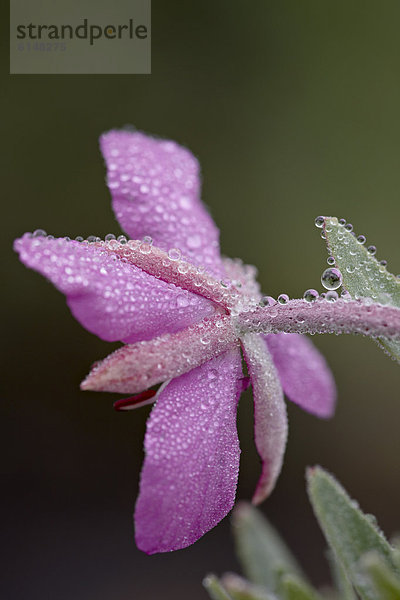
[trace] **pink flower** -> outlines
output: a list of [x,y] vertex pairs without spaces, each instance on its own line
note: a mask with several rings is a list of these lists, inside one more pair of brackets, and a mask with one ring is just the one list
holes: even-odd
[[[87,389],[139,395],[121,405],[138,406],[157,400],[148,422],[145,444],[146,455],[135,513],[137,546],[149,554],[186,548],[214,526],[233,508],[237,483],[240,451],[236,427],[236,409],[241,391],[251,382],[255,406],[255,441],[263,466],[253,501],[259,503],[268,496],[274,486],[282,464],[287,435],[287,421],[283,392],[302,408],[322,418],[333,415],[336,387],[324,359],[307,338],[294,332],[360,332],[374,335],[385,334],[387,314],[352,301],[306,303],[303,299],[263,306],[254,268],[220,256],[218,229],[201,201],[198,161],[185,149],[172,142],[152,138],[137,132],[113,131],[101,136],[101,147],[108,169],[108,182],[117,219],[132,241],[94,238],[91,243],[49,238],[39,233],[25,235],[14,243],[23,263],[43,274],[63,293],[74,316],[86,328],[106,341],[122,341],[125,345],[95,366],[80,387]],[[249,378],[242,373],[241,349],[247,364]],[[398,313],[393,315],[393,324],[399,331]],[[144,391],[161,382],[158,392]]]

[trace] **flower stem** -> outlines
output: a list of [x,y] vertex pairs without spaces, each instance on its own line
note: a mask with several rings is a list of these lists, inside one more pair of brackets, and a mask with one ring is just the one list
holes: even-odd
[[338,334],[347,333],[355,333],[372,337],[381,337],[389,339],[400,339],[400,309],[389,305],[369,304],[361,301],[340,299],[334,302],[320,300],[310,303],[304,300],[290,300],[287,304],[276,304],[272,306],[260,307],[255,310],[241,313],[237,318],[237,325],[241,333],[250,332],[255,332],[267,334],[284,332],[289,333],[306,333],[311,334],[334,333]]

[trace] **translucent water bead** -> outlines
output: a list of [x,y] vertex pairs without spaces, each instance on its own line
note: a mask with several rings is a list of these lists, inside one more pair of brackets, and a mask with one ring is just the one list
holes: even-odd
[[313,302],[317,300],[319,296],[319,293],[314,289],[309,289],[304,292],[303,297],[307,302]]
[[321,282],[325,289],[330,290],[336,290],[341,286],[342,282],[342,275],[339,269],[335,268],[327,268],[323,273],[321,277]]

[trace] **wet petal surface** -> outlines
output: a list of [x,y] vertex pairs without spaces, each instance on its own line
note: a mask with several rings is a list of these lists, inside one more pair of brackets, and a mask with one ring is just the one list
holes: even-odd
[[139,239],[149,235],[153,240],[155,245],[167,251],[176,248],[194,264],[203,266],[215,274],[222,276],[223,272],[219,251],[219,231],[200,199],[200,178],[198,161],[187,149],[171,141],[154,138],[137,131],[114,130],[103,135],[100,141],[101,149],[107,164],[108,176],[108,183],[112,196],[114,212],[123,229],[133,238]]
[[15,248],[24,264],[45,276],[62,292],[67,296],[67,302],[75,318],[87,329],[107,341],[122,341],[128,343],[152,338],[163,333],[171,333],[181,330],[207,316],[212,316],[215,311],[214,304],[202,297],[157,279],[131,264],[125,262],[101,248],[91,244],[41,237],[35,238],[28,234],[15,242]]
[[241,355],[238,349],[233,349],[182,376],[171,381],[160,394],[148,422],[145,443],[146,456],[141,478],[140,492],[135,511],[136,540],[138,547],[149,554],[180,549],[190,545],[219,522],[233,506],[236,490],[240,452],[236,426],[236,408],[242,385]]
[[308,338],[297,334],[277,334],[273,335],[263,336],[276,366],[283,389],[288,398],[304,409],[320,417],[331,417],[334,411],[336,396],[336,389],[333,376],[324,358]]

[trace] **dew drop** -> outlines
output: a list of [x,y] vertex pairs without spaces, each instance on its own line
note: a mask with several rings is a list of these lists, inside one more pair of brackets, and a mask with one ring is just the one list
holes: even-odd
[[309,289],[304,292],[303,297],[307,302],[313,302],[317,300],[319,296],[319,293],[314,289]]
[[188,298],[185,295],[181,294],[177,296],[176,300],[176,304],[178,308],[183,308],[188,306],[189,304]]
[[364,244],[366,241],[366,237],[363,235],[359,235],[357,238],[357,242],[360,244]]
[[385,267],[386,265],[387,267],[387,260],[384,259],[380,261],[380,264]]
[[87,242],[92,243],[96,242],[96,236],[92,235],[91,235],[86,238]]
[[175,261],[179,260],[181,257],[181,251],[177,248],[171,248],[168,252],[168,258],[169,256],[170,260]]
[[278,303],[283,304],[287,304],[289,301],[289,296],[286,294],[280,294],[278,297]]
[[325,300],[330,301],[328,302],[333,302],[337,300],[338,300],[338,293],[335,291],[331,291],[328,291],[325,296]]
[[321,277],[321,282],[325,289],[330,290],[335,290],[341,286],[342,282],[342,275],[338,268],[327,268],[323,273]]
[[119,237],[118,235],[117,241],[121,244],[125,244],[127,243],[127,239],[126,236],[122,235],[120,235]]
[[323,216],[318,216],[315,220],[315,226],[319,228],[322,228],[325,220],[325,217]]
[[371,255],[375,255],[376,254],[376,250],[377,250],[375,246],[374,245],[370,245],[367,249],[367,250]]
[[38,229],[34,231],[32,235],[34,236],[32,237],[46,237],[47,235],[46,231],[42,229]]
[[196,234],[192,235],[187,238],[187,244],[188,248],[192,249],[196,249],[200,247],[202,244],[202,240],[200,235]]
[[259,302],[260,306],[273,306],[276,302],[274,298],[270,296],[266,295],[268,296],[263,296]]
[[351,223],[347,223],[345,226],[345,228],[348,232],[352,232],[353,228],[353,225]]
[[218,373],[216,369],[212,369],[208,371],[207,376],[208,380],[210,380],[211,381],[216,379],[218,375]]
[[346,225],[346,219],[342,218],[340,219],[339,220],[339,225],[344,226]]
[[75,241],[79,242],[83,242],[84,240],[85,239],[81,236],[76,236],[75,239]]
[[335,260],[333,256],[329,256],[327,259],[327,263],[332,266],[333,265],[335,264]]
[[116,236],[114,234],[110,233],[105,236],[105,241],[109,241],[117,239],[116,238]]

